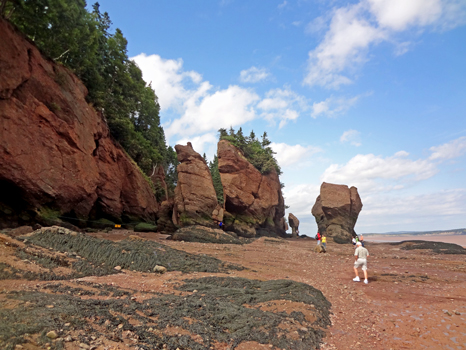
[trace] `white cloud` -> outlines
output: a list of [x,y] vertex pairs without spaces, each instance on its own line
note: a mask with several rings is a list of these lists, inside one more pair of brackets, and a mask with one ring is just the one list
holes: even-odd
[[383,232],[409,230],[419,231],[426,230],[451,229],[464,227],[464,218],[466,214],[466,190],[460,188],[428,193],[420,195],[385,195],[375,194],[362,197],[364,207],[358,219],[358,227],[365,232]]
[[[359,66],[367,61],[367,52],[370,47],[383,41],[389,41],[396,42],[395,37],[397,33],[413,28],[423,29],[429,26],[433,28],[449,29],[466,22],[466,2],[459,0],[362,0],[358,3],[335,9],[331,18],[329,27],[321,43],[313,50],[309,52],[308,72],[303,82],[308,85],[319,85],[329,88],[337,88],[342,85],[353,82],[348,76]],[[308,26],[308,30],[314,31],[324,27],[321,17]],[[406,43],[398,44],[396,51],[397,55],[403,54],[410,47]]]
[[314,154],[322,151],[319,147],[309,146],[304,147],[304,146],[298,144],[296,145],[289,145],[285,143],[271,143],[271,147],[276,154],[275,157],[281,167],[287,167],[291,165],[295,164],[310,157]]
[[432,24],[438,20],[442,13],[442,0],[437,0],[367,0],[370,12],[375,15],[379,26],[383,28],[388,28],[397,31],[405,30],[409,26],[424,26]]
[[242,70],[240,73],[240,81],[244,83],[254,83],[267,79],[270,75],[270,73],[264,68],[258,68],[254,66],[252,66],[252,67],[246,70]]
[[385,158],[371,154],[364,155],[360,154],[355,156],[344,165],[332,164],[326,169],[321,177],[321,181],[340,184],[345,184],[362,188],[367,192],[388,191],[401,188],[406,184],[427,179],[435,175],[439,171],[433,162],[425,159],[413,160],[408,158],[409,154],[403,151],[399,151],[392,156]]
[[357,147],[361,146],[360,133],[360,132],[356,130],[351,129],[346,131],[345,131],[340,138],[340,143],[341,141],[343,143],[348,142],[352,145],[356,146]]
[[196,92],[189,90],[184,87],[190,84],[198,85],[202,81],[202,77],[199,73],[192,71],[186,72],[182,71],[183,61],[182,59],[175,60],[162,58],[158,55],[147,55],[143,53],[131,58],[139,67],[142,71],[144,80],[149,83],[156,92],[162,109],[176,108],[180,108],[186,99]]
[[315,118],[322,114],[330,117],[334,117],[347,111],[359,100],[361,96],[357,96],[350,98],[346,98],[342,97],[336,98],[332,96],[323,101],[318,102],[314,102],[312,106],[311,117]]
[[287,4],[288,3],[287,0],[284,0],[283,3],[279,4],[278,7],[280,9],[284,8]]
[[431,147],[432,155],[428,158],[431,160],[443,160],[455,158],[460,156],[466,153],[466,137],[464,136],[442,145]]
[[296,120],[302,112],[304,112],[309,108],[307,100],[302,96],[294,92],[289,87],[285,87],[282,89],[278,88],[269,90],[265,95],[265,96],[257,105],[258,109],[262,110],[261,117],[270,121],[279,121],[279,128],[283,127],[289,121]]
[[181,135],[194,135],[205,132],[216,130],[222,127],[235,126],[241,125],[255,118],[256,114],[254,108],[254,104],[259,100],[259,96],[251,90],[242,88],[234,85],[227,88],[210,94],[201,93],[185,102],[186,111],[180,118],[173,121],[166,129],[166,133],[168,137],[176,134]]

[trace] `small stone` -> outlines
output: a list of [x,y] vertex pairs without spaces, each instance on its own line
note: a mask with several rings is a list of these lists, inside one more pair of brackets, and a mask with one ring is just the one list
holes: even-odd
[[90,348],[90,346],[84,343],[80,343],[79,346],[81,349],[86,349],[86,350]]
[[18,343],[15,347],[15,349],[23,349],[23,346],[19,344]]
[[68,323],[65,323],[64,326],[66,327],[68,327],[72,324]]
[[115,266],[114,269],[118,271],[120,271],[122,269],[121,266]]
[[156,265],[153,270],[154,272],[164,274],[167,270],[164,266]]
[[461,313],[457,311],[455,311],[453,312],[457,315],[461,315]]
[[46,308],[54,308],[54,305],[46,305]]
[[119,329],[123,328],[124,325],[123,324],[119,324],[118,327]]
[[47,337],[51,339],[55,339],[59,337],[58,336],[56,332],[52,330],[53,331],[49,331],[46,335]]
[[308,329],[304,327],[301,327],[300,330],[304,332],[308,332]]
[[449,311],[445,311],[445,315],[446,314],[450,316],[452,316],[452,315]]
[[71,335],[69,335],[65,337],[64,340],[66,342],[71,342],[73,339]]

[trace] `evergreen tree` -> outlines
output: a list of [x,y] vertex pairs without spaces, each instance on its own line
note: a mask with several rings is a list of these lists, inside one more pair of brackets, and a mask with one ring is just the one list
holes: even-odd
[[217,196],[217,200],[220,205],[223,205],[224,201],[223,185],[222,184],[220,175],[218,167],[218,159],[217,155],[214,155],[214,159],[213,161],[209,163],[209,167],[213,182],[214,188],[216,192]]
[[0,4],[0,15],[11,14],[10,20],[37,45],[44,54],[71,69],[83,82],[88,90],[87,100],[105,116],[112,135],[148,176],[155,165],[163,165],[166,172],[166,176],[169,188],[173,188],[176,183],[176,154],[171,147],[167,148],[163,129],[160,125],[159,112],[160,108],[156,94],[143,80],[141,71],[134,62],[129,60],[127,53],[127,41],[122,32],[117,28],[113,34],[108,31],[112,23],[107,12],[101,14],[99,3],[93,4],[91,13],[85,9],[87,3],[83,0],[2,0]]

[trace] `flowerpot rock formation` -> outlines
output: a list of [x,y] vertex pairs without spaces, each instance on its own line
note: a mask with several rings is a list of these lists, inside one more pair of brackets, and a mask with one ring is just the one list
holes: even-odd
[[212,213],[217,206],[217,198],[210,171],[203,157],[194,150],[189,141],[186,146],[180,145],[175,146],[179,163],[177,167],[178,177],[178,181],[175,192],[173,215],[173,223],[178,226],[187,226],[197,224],[208,226],[213,226]]
[[288,223],[292,230],[292,238],[297,238],[298,236],[299,225],[299,221],[296,216],[291,213],[289,213],[288,218]]
[[329,237],[333,237],[334,241],[338,243],[343,243],[350,242],[352,237],[356,235],[354,228],[359,214],[363,206],[356,187],[349,188],[345,185],[332,184],[323,182],[321,186],[320,193],[312,209],[312,215],[315,217],[318,227],[320,233]]

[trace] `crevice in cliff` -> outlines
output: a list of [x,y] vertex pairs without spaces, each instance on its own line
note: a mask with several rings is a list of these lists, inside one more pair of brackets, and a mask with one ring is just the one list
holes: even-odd
[[7,89],[3,90],[0,91],[0,99],[10,99],[13,94],[18,90],[21,89],[24,84],[30,79],[32,72],[32,62],[31,64],[32,56],[32,51],[31,49],[27,49],[28,61],[28,73],[26,77],[15,87],[11,89]]
[[96,146],[92,153],[92,154],[94,157],[98,155],[97,154],[99,146],[99,142],[100,138],[98,139],[93,140],[95,141],[95,146]]

